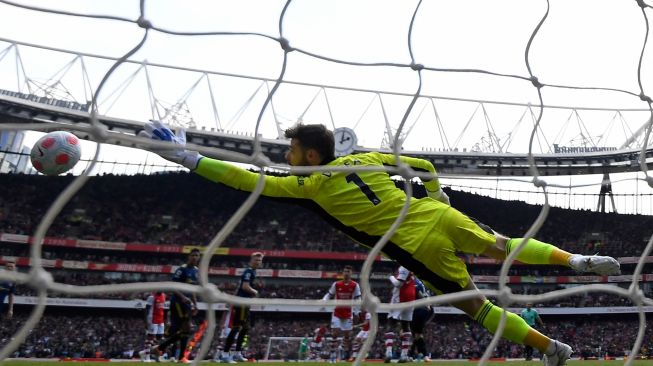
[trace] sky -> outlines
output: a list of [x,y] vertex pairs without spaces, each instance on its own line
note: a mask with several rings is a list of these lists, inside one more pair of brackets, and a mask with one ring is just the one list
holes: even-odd
[[[527,153],[530,134],[539,108],[528,109],[527,105],[540,105],[537,90],[528,79],[528,65],[540,82],[550,85],[620,89],[631,93],[550,87],[541,88],[544,105],[566,108],[545,108],[541,123],[542,139],[565,146],[579,145],[583,135],[604,146],[619,146],[651,116],[647,104],[638,99],[640,79],[645,93],[653,94],[653,63],[649,44],[638,80],[638,64],[646,33],[645,17],[635,1],[550,1],[549,13],[530,46],[527,65],[525,53],[531,35],[547,10],[547,1],[425,1],[420,4],[409,39],[410,24],[419,1],[332,1],[305,0],[289,2],[282,24],[283,37],[296,49],[344,62],[396,64],[401,66],[355,66],[325,60],[296,51],[288,53],[284,80],[352,89],[357,91],[284,84],[276,91],[272,106],[265,110],[258,133],[271,138],[298,121],[324,123],[330,127],[354,127],[360,146],[376,148],[383,144],[387,125],[397,129],[420,83],[419,74],[408,67],[412,53],[416,63],[436,69],[477,69],[521,78],[470,72],[421,71],[421,95],[443,98],[419,98],[407,120],[404,150],[447,149],[436,123],[442,122],[450,148],[473,149],[488,141],[488,130],[494,132],[508,152]],[[157,99],[163,104],[173,104],[192,90],[185,101],[197,125],[253,134],[267,91],[275,82],[264,83],[258,78],[277,80],[283,67],[284,53],[277,40],[255,35],[172,35],[151,30],[143,47],[130,58],[136,61],[247,76],[255,79],[246,79],[165,68],[147,67],[147,75]],[[132,22],[76,17],[24,9],[0,1],[0,38],[113,58],[122,56],[141,41],[145,31]],[[186,1],[159,0],[145,2],[145,18],[157,27],[178,32],[252,32],[279,38],[279,20],[285,1]],[[98,97],[100,113],[140,121],[162,116],[152,112],[145,73],[137,63],[120,65]],[[13,3],[85,14],[108,15],[135,20],[139,15],[139,1],[131,0],[104,2],[32,0]],[[73,59],[75,55],[19,46],[20,54],[28,78],[44,82]],[[60,81],[75,99],[85,101],[104,76],[113,61],[83,57],[91,88],[84,88],[80,61],[75,63]],[[10,52],[0,62],[0,88],[14,90],[25,87],[16,72],[15,54]],[[574,192],[598,192],[601,176],[572,182],[568,177],[544,177],[551,182],[565,185],[594,184]],[[163,163],[150,153],[107,149],[108,160],[141,159]],[[613,185],[616,193],[652,190],[629,179]],[[478,181],[474,183],[497,189],[497,180]],[[85,143],[83,157],[90,158],[95,146]],[[534,141],[533,152],[547,152],[545,147]],[[532,183],[514,183],[521,189],[533,190]],[[639,205],[625,202],[622,211]],[[452,177],[451,184],[468,185]],[[0,52],[10,44],[0,41]]]

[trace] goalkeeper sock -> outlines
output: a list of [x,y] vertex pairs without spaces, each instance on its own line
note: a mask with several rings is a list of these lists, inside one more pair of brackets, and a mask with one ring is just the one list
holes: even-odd
[[[510,312],[506,312],[506,323],[502,335],[502,337],[513,342],[531,346],[543,352],[546,350],[550,342],[550,339],[532,328],[518,315]],[[474,319],[480,324],[494,334],[498,327],[502,317],[503,309],[492,304],[489,300],[485,300],[478,312],[474,315]]]
[[[530,238],[524,245],[522,249],[515,259],[527,264],[549,264],[569,266],[569,259],[573,255],[550,244],[542,242],[532,238]],[[522,242],[523,238],[514,238],[508,240],[506,246],[506,255],[508,255]]]

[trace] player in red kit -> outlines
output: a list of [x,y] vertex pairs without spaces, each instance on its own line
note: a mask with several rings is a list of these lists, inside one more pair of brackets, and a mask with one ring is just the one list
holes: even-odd
[[[340,345],[339,338],[342,331],[342,344],[345,354],[342,358],[347,359],[351,343],[351,332],[353,328],[353,312],[351,306],[337,306],[333,312],[331,320],[330,362],[335,362],[337,358],[337,353]],[[323,298],[324,301],[334,298],[338,300],[347,300],[358,299],[362,296],[359,284],[351,279],[353,269],[351,265],[346,265],[343,269],[343,279],[339,281],[334,282]]]
[[360,327],[360,330],[354,339],[352,346],[352,356],[346,361],[353,362],[357,356],[360,349],[368,337],[370,327],[371,313],[363,310],[358,315],[359,320],[361,323],[354,326],[356,327]]
[[[410,326],[412,320],[413,308],[401,310],[394,310],[389,312],[388,317],[388,330],[385,335],[385,339],[386,353],[384,361],[389,363],[394,353],[392,351],[395,339],[395,331],[398,322],[401,326],[401,331],[400,335],[401,343],[401,354],[398,362],[408,362],[408,353],[412,344],[412,336]],[[391,303],[400,303],[414,301],[417,296],[413,274],[403,266],[398,269],[396,274],[388,277],[393,287]]]
[[320,360],[323,342],[327,332],[327,325],[321,325],[320,327],[315,329],[313,338],[310,344],[310,360],[316,360],[314,361]]
[[[151,293],[147,298],[145,312],[146,335],[145,344],[145,349],[148,350],[159,342],[158,341],[163,337],[165,329],[165,319],[166,311],[165,307],[166,297],[165,293],[159,291]],[[151,361],[149,352],[146,352],[142,361],[147,362]]]

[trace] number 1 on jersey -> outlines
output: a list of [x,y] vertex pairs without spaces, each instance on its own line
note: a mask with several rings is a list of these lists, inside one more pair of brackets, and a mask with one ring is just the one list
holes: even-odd
[[374,205],[378,205],[381,201],[371,189],[368,185],[364,183],[360,177],[355,173],[351,173],[345,177],[347,183],[352,183],[356,184],[363,193]]

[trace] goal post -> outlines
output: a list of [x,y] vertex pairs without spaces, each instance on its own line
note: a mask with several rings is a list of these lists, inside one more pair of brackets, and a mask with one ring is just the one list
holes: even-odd
[[[302,340],[307,339],[307,347],[310,339],[306,337],[285,337],[282,336],[278,337],[269,337],[264,360],[300,360],[301,352]],[[305,354],[308,350],[308,346],[304,352]]]

